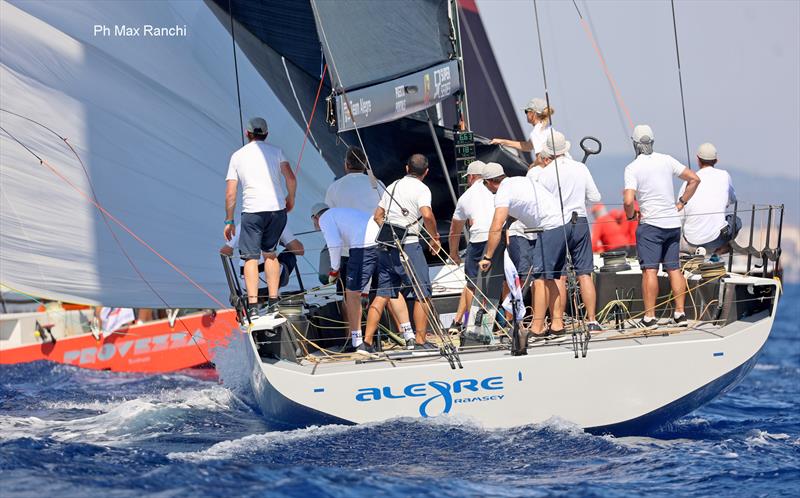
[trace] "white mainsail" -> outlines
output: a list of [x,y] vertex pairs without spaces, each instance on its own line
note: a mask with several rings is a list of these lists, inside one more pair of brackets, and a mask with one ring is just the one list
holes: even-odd
[[[145,307],[217,307],[227,303],[228,292],[216,250],[222,245],[224,179],[230,154],[241,145],[236,83],[230,34],[204,2],[0,2],[0,108],[0,192],[0,284],[44,298],[112,306]],[[294,166],[306,132],[292,118],[243,53],[238,53],[239,80],[244,118],[260,114],[270,122],[269,142],[281,147]],[[333,175],[315,148],[305,146],[296,209],[288,218],[294,232],[312,228],[305,215],[309,204],[322,197]],[[186,26],[185,35],[161,37],[116,35],[115,26]],[[152,247],[152,251],[92,204],[93,194],[107,212]],[[308,261],[316,261],[321,242],[306,243]],[[68,139],[87,169],[58,136],[30,120],[34,120]],[[194,281],[196,286],[158,256],[162,255]],[[22,144],[47,162],[43,165]]]

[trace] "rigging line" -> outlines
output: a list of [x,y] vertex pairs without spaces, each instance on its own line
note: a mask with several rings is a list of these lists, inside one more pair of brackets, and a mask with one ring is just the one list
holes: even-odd
[[234,21],[232,7],[232,1],[228,0],[229,13],[230,17],[230,23],[232,43],[233,58],[234,64],[237,96],[240,124],[240,134],[243,147],[245,144],[244,131],[242,107],[241,101],[237,54],[236,48],[235,33]]
[[629,127],[632,131],[634,124],[630,112],[623,99],[620,91],[603,56],[602,52],[589,24],[583,16],[575,0],[572,1],[578,14],[580,23],[587,35],[597,55],[602,67],[604,73],[613,91],[618,105],[623,111],[628,122]]
[[674,37],[675,41],[675,47],[677,62],[682,110],[684,134],[686,150],[687,160],[686,166],[691,170],[692,168],[691,156],[689,151],[688,132],[685,105],[684,94],[679,48],[674,0],[670,0],[672,16]]
[[489,74],[483,59],[481,55],[466,16],[462,18],[466,33],[474,53],[475,53],[479,66],[488,85],[493,99],[501,115],[504,124],[509,135],[507,136],[513,136],[514,134],[510,121],[501,102],[492,80]]
[[[300,151],[295,171],[295,176],[299,173],[302,157],[310,131],[311,124],[314,119],[316,109],[323,85],[325,76],[327,72],[327,65],[325,63],[318,87],[314,103],[311,110],[310,119],[306,120],[305,115],[302,116],[306,122],[306,129],[304,139]],[[312,134],[312,139],[319,150],[319,147]],[[299,100],[298,102],[298,107],[300,107]],[[287,70],[287,79],[288,77],[288,68]],[[293,86],[292,89],[294,91]]]
[[[306,136],[304,139],[303,148],[307,137],[310,134],[310,135],[315,147],[319,150],[320,148],[314,136],[310,132],[310,122],[302,108],[289,72],[288,66],[286,63],[286,58],[281,55],[281,59],[285,72],[286,76],[293,94],[295,101],[304,123],[306,124]],[[316,101],[319,97],[319,89],[318,91],[312,111],[316,108]],[[323,79],[324,81],[324,73],[320,81],[320,91]],[[312,121],[313,119],[313,113],[312,115]]]
[[80,195],[86,199],[96,208],[107,215],[108,217],[146,248],[192,284],[221,308],[228,308],[224,304],[215,297],[207,290],[195,281],[187,274],[155,249],[123,223],[109,212],[100,204],[79,188],[47,161],[41,158],[32,151],[4,128],[0,125],[0,129],[21,145],[39,160],[41,165],[45,166],[54,174],[67,184]]

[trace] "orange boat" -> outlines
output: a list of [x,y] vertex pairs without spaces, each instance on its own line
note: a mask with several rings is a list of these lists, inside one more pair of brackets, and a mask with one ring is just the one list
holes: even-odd
[[87,368],[127,372],[168,372],[212,364],[215,347],[227,344],[230,336],[238,327],[235,310],[208,311],[192,313],[172,319],[163,319],[123,327],[104,337],[87,332],[93,314],[91,310],[62,310],[55,312],[12,313],[0,315],[0,364],[12,364],[45,360]]

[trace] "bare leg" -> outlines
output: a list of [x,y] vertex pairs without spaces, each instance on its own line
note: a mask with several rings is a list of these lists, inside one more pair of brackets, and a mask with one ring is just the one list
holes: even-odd
[[363,341],[368,344],[372,345],[373,338],[377,329],[381,316],[386,305],[391,300],[387,297],[381,296],[376,296],[369,307],[367,315],[367,321]]
[[644,315],[647,317],[655,317],[655,307],[658,289],[657,269],[644,269],[642,275],[642,289],[644,308]]
[[389,300],[389,309],[396,323],[398,330],[401,330],[400,324],[409,322],[409,315],[407,306],[405,300],[402,295],[398,295],[398,297]]
[[464,314],[468,308],[472,301],[474,295],[472,291],[469,286],[466,286],[462,292],[459,301],[458,307],[454,318],[454,322],[462,323]]
[[681,271],[677,269],[675,270],[669,270],[668,273],[670,281],[670,284],[675,304],[675,312],[682,313],[684,312],[684,308],[686,291],[686,281]]
[[353,291],[347,290],[345,293],[345,307],[347,311],[347,321],[349,325],[349,331],[361,330],[361,318],[362,312],[361,299],[361,295],[360,291]]
[[426,341],[428,321],[427,311],[428,309],[427,300],[416,300],[414,307],[414,326],[416,333],[416,342],[420,344],[424,343]]
[[545,281],[541,279],[538,279],[534,281],[532,288],[533,312],[534,317],[530,328],[532,333],[541,334],[544,330],[546,310],[547,308],[547,291]]
[[[269,297],[274,299],[278,297],[280,280],[280,265],[274,252],[270,253],[263,253],[265,259],[264,266],[265,279],[268,285]],[[248,287],[248,295],[249,293],[249,285]]]
[[591,275],[580,275],[578,278],[580,289],[581,297],[586,310],[587,320],[591,322],[596,320],[596,289]]
[[258,289],[258,259],[247,259],[244,264],[244,272],[245,282],[248,298],[248,303],[253,304],[257,303]]
[[551,330],[563,330],[564,328],[563,318],[564,306],[564,302],[561,298],[561,295],[558,283],[559,279],[549,279],[545,281],[552,321],[551,326]]

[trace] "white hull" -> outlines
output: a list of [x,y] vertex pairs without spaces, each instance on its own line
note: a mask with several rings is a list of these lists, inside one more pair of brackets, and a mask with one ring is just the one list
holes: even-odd
[[[558,417],[593,431],[619,434],[644,433],[688,413],[734,386],[752,367],[769,334],[774,318],[777,297],[769,309],[722,327],[707,325],[672,334],[633,338],[608,339],[616,333],[609,332],[591,341],[587,356],[575,359],[571,342],[531,347],[527,356],[512,357],[507,350],[461,353],[462,369],[452,369],[444,357],[431,357],[362,363],[346,362],[323,363],[316,366],[276,360],[261,360],[254,342],[250,336],[251,383],[263,414],[279,427],[299,427],[329,423],[367,423],[399,417],[427,417],[443,415],[466,417],[488,428],[511,427],[535,423]],[[759,285],[775,285],[771,281],[759,279]]]

